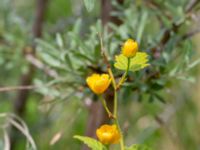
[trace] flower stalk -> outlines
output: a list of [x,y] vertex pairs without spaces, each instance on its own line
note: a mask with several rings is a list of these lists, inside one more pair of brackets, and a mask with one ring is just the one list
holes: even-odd
[[110,145],[105,145],[107,149],[108,150],[110,150]]
[[[108,72],[110,76],[111,80],[114,90],[114,108],[113,113],[115,117],[114,119],[115,119],[114,121],[119,131],[121,137],[120,140],[120,149],[122,150],[126,149],[124,147],[124,143],[123,134],[119,124],[118,117],[118,113],[117,115],[118,109],[118,102],[117,93],[118,89],[116,85],[116,81],[115,80],[111,69],[109,68],[108,67]],[[130,58],[128,58],[128,63],[129,61],[126,73],[126,76],[124,78],[127,76],[129,68],[130,60]],[[125,79],[124,80],[125,82]]]
[[[104,58],[104,60],[107,66],[108,73],[111,79],[112,84],[114,91],[114,111],[113,109],[114,118],[113,118],[118,130],[120,134],[120,149],[122,150],[126,149],[124,147],[124,143],[123,134],[120,127],[118,119],[117,111],[118,109],[118,105],[117,92],[118,88],[116,88],[121,86],[117,86],[114,76],[112,71],[107,57],[104,50],[103,41],[101,35],[102,34],[98,34],[99,36],[101,48],[101,51]],[[128,65],[127,70],[125,74],[122,78],[121,84],[123,84],[128,73],[130,62],[130,58],[128,58]],[[107,110],[106,110],[107,112],[109,111]]]
[[106,102],[103,96],[101,95],[99,96],[103,106],[107,113],[110,119],[111,118],[115,118],[115,114],[113,117],[113,114],[112,114],[107,106]]
[[128,60],[126,72],[124,73],[117,86],[117,89],[119,89],[121,85],[125,82],[126,78],[127,77],[130,66],[130,63],[131,59],[129,58],[126,59]]
[[[120,149],[123,150],[124,150],[124,144],[123,133],[122,132],[119,124],[117,110],[118,112],[118,105],[117,90],[119,89],[115,88],[114,89],[114,108],[113,113],[115,117],[115,124],[116,124],[118,129],[120,133],[121,138],[120,139]],[[116,83],[114,79],[114,84],[112,85],[116,85]]]

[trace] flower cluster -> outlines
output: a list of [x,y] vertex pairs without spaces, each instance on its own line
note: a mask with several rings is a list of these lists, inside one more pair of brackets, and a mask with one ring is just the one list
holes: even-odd
[[[92,91],[96,94],[100,96],[103,105],[108,114],[108,115],[111,119],[115,119],[115,124],[110,125],[106,124],[101,126],[101,127],[96,130],[96,134],[100,142],[105,145],[116,144],[120,142],[121,149],[124,150],[123,135],[121,132],[120,126],[119,126],[117,118],[117,99],[116,97],[118,89],[125,81],[128,74],[128,71],[133,71],[133,72],[141,69],[149,65],[147,62],[148,62],[147,56],[148,56],[146,53],[138,52],[138,43],[131,39],[127,39],[129,40],[125,41],[121,49],[121,54],[115,57],[115,65],[114,63],[115,68],[126,71],[124,75],[121,78],[117,84],[115,80],[111,69],[109,67],[108,69],[108,73],[110,74],[97,74],[95,73],[90,76],[86,79],[87,84]],[[107,89],[111,83],[111,79],[112,80],[114,91],[115,92],[114,105],[115,105],[113,113],[109,110],[106,104],[106,102],[102,95]]]

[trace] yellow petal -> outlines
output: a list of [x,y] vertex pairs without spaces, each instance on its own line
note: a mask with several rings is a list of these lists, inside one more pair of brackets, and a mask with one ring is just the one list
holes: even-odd
[[138,43],[135,41],[131,39],[128,39],[124,44],[122,48],[122,54],[127,57],[131,57],[135,56],[136,52],[137,54],[138,48]]
[[111,81],[108,74],[101,74],[103,75],[98,74],[94,74],[90,76],[86,79],[86,81],[87,83],[90,88],[94,93],[99,94],[103,93],[109,86]]
[[97,128],[96,133],[99,140],[101,142],[104,144],[114,144],[119,143],[120,137],[120,132],[118,130],[116,125],[102,125],[98,130]]

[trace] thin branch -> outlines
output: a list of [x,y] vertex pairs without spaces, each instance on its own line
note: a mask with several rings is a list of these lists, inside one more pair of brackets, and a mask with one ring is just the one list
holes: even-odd
[[190,0],[187,6],[186,7],[186,11],[187,13],[191,12],[194,7],[200,2],[199,0]]
[[[29,132],[28,127],[26,125],[21,119],[19,120],[17,116],[17,118],[15,116],[15,118],[8,118],[8,120],[10,123],[11,124],[20,131],[21,131],[22,135],[23,133],[24,135],[27,139],[28,141],[31,145],[33,149],[33,150],[37,150],[36,144],[35,143],[32,137]],[[17,122],[18,121],[20,121],[21,122],[19,123]],[[23,123],[22,126],[20,123]],[[16,119],[18,120],[17,121],[16,121]]]
[[27,85],[25,86],[14,86],[4,87],[0,87],[0,92],[6,92],[20,90],[28,90],[37,88],[40,86],[31,85]]
[[[12,86],[0,87],[0,92],[7,92],[19,90],[29,90],[38,88],[49,87],[55,85],[55,82],[49,82],[47,83],[46,83],[42,85],[30,85],[16,86]],[[69,82],[68,84],[73,84]]]
[[10,146],[11,148],[10,144],[11,145],[10,143],[10,139],[7,131],[6,130],[6,129],[3,130],[4,134],[4,141],[5,145],[4,146],[4,150],[10,150]]
[[186,101],[181,98],[178,98],[174,104],[168,104],[168,106],[166,106],[162,113],[158,114],[160,115],[155,116],[155,120],[158,126],[157,127],[157,128],[161,128],[161,127],[165,129],[165,130],[168,134],[173,143],[174,144],[181,149],[180,147],[181,145],[179,139],[175,133],[168,127],[168,125],[177,112],[184,106],[185,102]]
[[101,33],[98,33],[99,38],[100,42],[101,48],[100,47],[101,53],[102,54],[105,64],[106,62],[107,68],[110,68],[110,64],[107,56],[105,52],[105,49],[103,45],[103,41]]
[[182,36],[183,41],[184,40],[190,38],[195,35],[199,33],[200,33],[200,28],[196,28],[198,29],[195,29],[189,32]]
[[[160,53],[163,48],[170,39],[171,38],[171,34],[172,32],[177,33],[179,29],[185,22],[185,20],[182,20],[184,21],[178,23],[174,22],[172,22],[172,24],[171,28],[165,30],[165,31],[159,43],[155,46],[151,48],[151,50],[154,54],[154,56],[155,58],[159,58],[160,57]],[[193,9],[200,1],[200,0],[193,0],[193,2],[192,3],[188,3],[188,5],[186,7],[185,11],[186,15],[186,19],[191,16],[190,14]]]
[[116,90],[117,87],[113,73],[111,69],[111,67],[107,56],[105,52],[105,49],[103,43],[102,36],[99,32],[98,34],[100,41],[101,49],[100,47],[102,55],[105,63],[107,67],[108,72],[110,76],[114,89]]

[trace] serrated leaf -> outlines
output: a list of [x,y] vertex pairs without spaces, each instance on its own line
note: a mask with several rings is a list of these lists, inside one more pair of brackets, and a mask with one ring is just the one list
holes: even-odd
[[93,150],[106,150],[106,148],[103,144],[96,140],[92,138],[84,136],[81,136],[75,135],[73,138],[77,139],[81,141],[85,144],[90,148]]
[[86,8],[88,12],[92,11],[94,7],[95,0],[84,0],[84,3]]
[[145,145],[133,144],[135,145],[129,146],[131,147],[126,147],[125,150],[152,150],[152,149]]
[[[131,58],[130,62],[130,66],[129,71],[130,71],[134,72],[142,69],[150,65],[146,62],[148,62],[148,57],[147,59],[148,55],[145,53],[141,52],[137,52],[135,57]],[[116,68],[120,70],[125,70],[127,69],[128,61],[127,57],[126,57],[122,54],[118,55],[115,58],[116,61],[114,65],[115,67]]]

